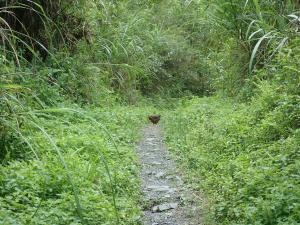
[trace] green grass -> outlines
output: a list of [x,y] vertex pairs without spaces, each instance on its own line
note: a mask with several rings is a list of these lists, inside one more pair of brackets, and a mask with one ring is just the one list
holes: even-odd
[[[197,98],[182,101],[182,105],[174,111],[166,113],[165,127],[167,135],[167,141],[171,150],[175,154],[178,161],[187,175],[187,179],[195,189],[204,191],[211,205],[211,215],[217,224],[268,224],[272,225],[279,224],[299,224],[300,218],[300,188],[299,184],[300,172],[300,156],[299,151],[300,133],[298,128],[291,129],[285,116],[283,115],[284,111],[280,106],[266,107],[266,99],[271,93],[264,92],[261,97],[255,99],[250,105],[238,104],[230,100],[216,97],[210,98]],[[281,100],[269,99],[275,104]]]
[[[139,224],[141,213],[138,204],[140,200],[138,170],[137,160],[134,149],[139,134],[139,130],[146,118],[146,113],[150,109],[143,108],[114,106],[110,109],[88,108],[84,111],[84,116],[71,112],[67,113],[62,110],[46,110],[36,118],[40,128],[28,124],[22,133],[23,138],[29,142],[34,150],[37,157],[28,149],[22,160],[11,160],[7,163],[1,165],[0,180],[0,201],[1,205],[0,214],[0,224],[9,224]],[[101,126],[97,126],[96,120]]]
[[[89,0],[73,1],[7,0],[0,3],[1,40],[0,45],[0,224],[136,224],[140,223],[138,167],[134,148],[139,128],[148,114],[162,111],[169,144],[194,188],[205,191],[211,205],[211,217],[219,224],[285,224],[299,224],[299,167],[300,91],[299,4],[295,1],[270,0],[266,1],[233,0],[185,1],[172,0],[156,1],[133,1]],[[225,97],[198,98],[213,95]]]

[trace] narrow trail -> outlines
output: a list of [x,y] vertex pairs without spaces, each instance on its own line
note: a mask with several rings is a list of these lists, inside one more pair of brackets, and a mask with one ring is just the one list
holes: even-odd
[[164,145],[161,134],[161,128],[157,125],[150,125],[143,129],[143,138],[138,147],[138,152],[142,168],[141,176],[142,180],[142,190],[144,194],[144,225],[201,225],[201,212],[197,208],[193,200],[196,198],[188,188],[184,184],[177,170],[174,162],[170,156],[165,145]]

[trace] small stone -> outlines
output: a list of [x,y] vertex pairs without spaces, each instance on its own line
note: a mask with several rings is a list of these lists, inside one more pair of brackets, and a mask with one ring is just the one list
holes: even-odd
[[171,175],[169,176],[167,176],[166,179],[171,180],[175,179],[175,177]]
[[155,146],[156,144],[157,143],[148,142],[147,145],[151,146]]
[[157,178],[161,178],[165,176],[165,173],[163,172],[159,172],[154,176]]
[[155,206],[152,208],[152,212],[161,212],[173,209],[176,209],[178,207],[178,203],[167,203],[163,204]]
[[146,139],[146,140],[151,142],[156,139],[154,138],[152,138],[150,137]]
[[175,177],[177,181],[178,181],[180,185],[183,185],[184,183],[180,177],[178,176]]
[[175,176],[175,177],[178,181],[182,181],[182,180],[179,176]]
[[147,188],[148,190],[152,190],[158,192],[171,192],[171,193],[176,191],[176,189],[172,188],[171,188],[168,186],[161,186],[151,185],[153,186],[148,186]]

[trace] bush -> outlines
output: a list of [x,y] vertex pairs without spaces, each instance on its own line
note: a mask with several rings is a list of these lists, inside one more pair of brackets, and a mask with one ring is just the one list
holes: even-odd
[[[185,106],[180,107],[173,113],[169,114],[166,121],[167,139],[172,151],[178,155],[178,159],[185,167],[187,172],[193,181],[193,185],[200,189],[204,189],[212,201],[212,212],[217,223],[228,224],[297,224],[300,218],[299,209],[299,184],[296,178],[300,176],[298,169],[300,157],[299,153],[299,126],[298,119],[294,120],[292,115],[299,114],[298,107],[299,103],[294,105],[292,98],[288,98],[272,86],[266,86],[264,83],[261,87],[261,92],[253,99],[250,105],[235,105],[230,101],[216,98],[196,99],[187,102]],[[281,105],[284,98],[285,103]],[[296,110],[292,113],[291,109]]]
[[[204,189],[212,202],[211,207],[213,216],[217,224],[298,224],[300,220],[299,215],[299,182],[296,181],[299,176],[299,140],[300,116],[299,105],[299,82],[299,39],[294,31],[295,21],[288,21],[284,15],[291,13],[297,5],[291,2],[281,3],[277,1],[271,1],[262,3],[255,1],[245,3],[237,1],[226,2],[222,1],[212,1],[211,10],[206,9],[207,15],[211,20],[204,19],[202,26],[204,29],[211,23],[213,28],[202,36],[203,44],[200,48],[211,57],[204,57],[207,72],[210,76],[212,87],[220,94],[239,98],[225,99],[221,97],[186,100],[182,100],[181,105],[174,112],[166,114],[166,119],[167,140],[171,148],[176,153],[179,162],[183,164],[192,184],[198,189]],[[222,35],[223,41],[215,36]],[[294,14],[289,14],[294,18],[299,18]],[[240,100],[244,101],[243,105]]]
[[149,108],[141,109],[115,106],[115,108],[110,110],[96,108],[96,109],[89,108],[87,113],[79,114],[72,111],[60,109],[50,109],[40,110],[35,112],[34,122],[28,123],[22,132],[23,141],[27,141],[31,148],[28,148],[28,152],[23,152],[23,160],[11,158],[8,163],[1,165],[0,180],[0,200],[1,204],[0,219],[0,224],[45,224],[53,223],[62,224],[81,224],[85,222],[92,224],[139,224],[140,218],[140,210],[138,206],[140,199],[139,186],[136,156],[133,152],[139,126]]

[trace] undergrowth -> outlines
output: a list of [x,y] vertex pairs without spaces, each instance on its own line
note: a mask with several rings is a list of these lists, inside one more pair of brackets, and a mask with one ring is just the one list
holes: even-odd
[[[168,115],[166,122],[167,140],[171,150],[177,157],[179,164],[183,165],[183,169],[187,174],[187,178],[197,190],[204,190],[211,204],[211,213],[217,224],[298,224],[300,220],[299,163],[300,158],[299,149],[300,138],[299,125],[293,129],[289,128],[287,117],[284,113],[286,107],[279,106],[267,112],[263,105],[261,109],[258,104],[264,104],[264,97],[270,97],[268,93],[264,93],[260,100],[249,105],[238,105],[228,100],[217,98],[194,99],[186,102],[180,107]],[[269,89],[272,94],[276,94]]]
[[[196,188],[203,188],[211,201],[213,219],[219,224],[299,224],[299,114],[299,76],[299,2],[295,0],[242,1],[236,0],[179,1],[175,0],[156,1],[66,0],[8,0],[0,2],[0,204],[0,224],[136,224],[140,222],[139,198],[136,159],[133,150],[139,127],[147,114],[163,111],[169,143]],[[198,98],[215,94],[219,97]]]
[[138,204],[140,199],[137,160],[134,151],[134,146],[138,137],[138,130],[145,116],[145,108],[116,107],[111,109],[87,108],[83,111],[58,108],[53,108],[36,111],[34,122],[27,124],[21,133],[23,142],[22,160],[9,160],[7,155],[2,163],[0,173],[0,224],[11,224],[138,224],[140,220],[140,211]]
[[299,65],[297,61],[298,49],[292,49],[295,44],[291,42],[291,46],[286,48],[288,54],[282,54],[274,60],[269,69],[261,70],[257,78],[257,88],[250,102],[240,103],[234,99],[218,97],[202,98],[194,98],[190,100],[181,99],[181,105],[175,110],[167,113],[165,123],[167,135],[167,141],[171,149],[177,155],[178,163],[182,164],[189,180],[196,189],[203,189],[211,203],[211,215],[218,224],[255,224],[260,225],[267,224],[271,225],[278,224],[299,224],[300,218],[300,185],[299,181],[300,175],[300,159],[299,148],[300,144],[299,77]]

